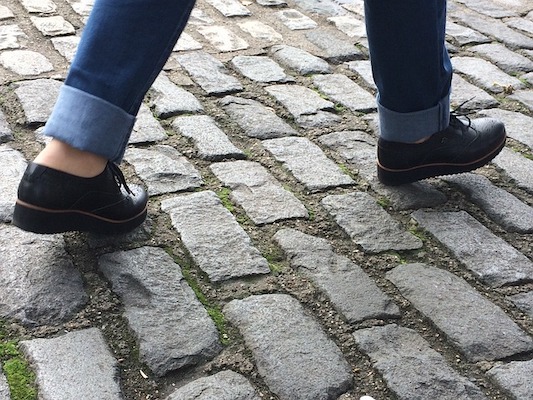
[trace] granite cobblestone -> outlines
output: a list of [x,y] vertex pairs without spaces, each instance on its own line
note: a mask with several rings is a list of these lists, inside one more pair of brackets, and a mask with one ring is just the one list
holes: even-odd
[[[0,7],[0,344],[14,338],[35,375],[40,400],[77,399],[172,400],[181,399],[358,400],[367,394],[376,399],[524,399],[532,397],[533,313],[532,205],[533,196],[533,6],[529,0],[448,0],[447,38],[454,68],[451,103],[470,113],[502,119],[510,138],[501,154],[488,166],[471,174],[437,178],[398,187],[386,187],[377,182],[375,161],[378,123],[365,27],[363,0],[198,0],[185,31],[142,106],[128,144],[123,171],[129,181],[142,183],[150,193],[148,221],[135,232],[123,236],[39,235],[21,232],[10,224],[17,185],[25,166],[47,139],[40,135],[74,55],[94,0],[5,0]],[[0,400],[11,400],[10,387],[0,364]]]

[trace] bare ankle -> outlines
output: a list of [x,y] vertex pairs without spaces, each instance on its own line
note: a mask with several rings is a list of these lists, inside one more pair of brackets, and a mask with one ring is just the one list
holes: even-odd
[[107,161],[104,157],[88,152],[79,150],[59,140],[53,139],[39,154],[34,161],[35,163],[81,177],[93,177],[101,173],[105,168]]

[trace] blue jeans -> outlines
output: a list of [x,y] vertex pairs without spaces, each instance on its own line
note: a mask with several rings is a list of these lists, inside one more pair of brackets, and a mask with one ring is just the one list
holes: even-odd
[[452,66],[445,46],[446,0],[365,0],[365,12],[367,33],[374,80],[378,89],[378,108],[380,123],[380,137],[390,141],[411,143],[444,129],[449,125],[449,102],[452,74]]
[[[144,96],[164,65],[186,24],[195,0],[96,0],[69,72],[53,111],[45,127],[44,133],[79,149],[95,153],[117,163],[121,161],[139,108]],[[378,106],[382,138],[393,141],[412,142],[445,128],[449,121],[449,95],[451,80],[451,66],[444,44],[446,9],[446,0],[365,0],[366,21],[373,72],[378,89]]]
[[44,133],[79,149],[95,153],[117,163],[121,161],[134,124],[136,114],[146,93],[163,67],[187,22],[195,0],[96,0],[85,28],[75,57],[52,113],[45,126]]

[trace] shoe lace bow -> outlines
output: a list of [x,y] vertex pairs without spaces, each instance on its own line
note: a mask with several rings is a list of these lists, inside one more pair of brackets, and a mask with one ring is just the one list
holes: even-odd
[[128,186],[126,182],[125,178],[122,172],[118,166],[112,162],[109,162],[108,164],[111,172],[118,186],[123,186],[125,190],[126,190],[128,194],[134,195],[134,194]]

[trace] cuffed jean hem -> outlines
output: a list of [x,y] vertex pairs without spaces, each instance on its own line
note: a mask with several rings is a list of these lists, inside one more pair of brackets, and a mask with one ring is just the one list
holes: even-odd
[[44,128],[44,134],[66,143],[77,149],[94,153],[116,163],[121,163],[135,120],[135,116],[129,114],[120,108],[106,101],[71,86],[63,85],[54,108]]
[[407,143],[413,143],[448,127],[450,115],[450,96],[448,95],[439,101],[437,105],[431,108],[415,112],[405,113],[401,113],[390,110],[381,105],[378,96],[378,110],[380,126],[380,137],[388,141]]

